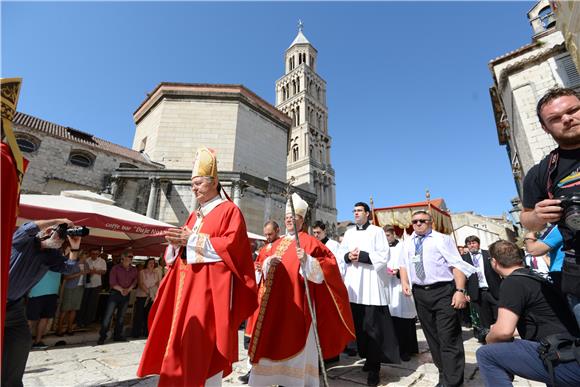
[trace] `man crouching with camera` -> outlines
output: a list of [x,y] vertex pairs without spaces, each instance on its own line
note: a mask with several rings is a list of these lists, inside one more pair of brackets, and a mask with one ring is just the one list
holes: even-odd
[[[499,292],[498,317],[486,338],[487,345],[480,347],[476,353],[479,369],[486,386],[511,386],[514,375],[556,386],[580,386],[580,353],[574,354],[575,345],[579,345],[577,324],[560,293],[549,281],[532,270],[524,267],[524,263],[517,246],[511,242],[500,240],[489,246],[492,267],[503,279]],[[516,326],[521,339],[513,340]]]
[[[78,256],[81,239],[81,235],[88,235],[88,228],[73,228],[73,223],[67,219],[54,219],[52,220],[41,220],[25,223],[16,230],[13,236],[9,270],[8,292],[5,319],[4,344],[2,358],[2,366],[1,385],[6,387],[23,386],[22,379],[32,342],[31,335],[27,320],[25,308],[25,298],[30,289],[36,285],[48,270],[69,274],[74,268]],[[63,245],[66,241],[70,246],[70,251],[68,259],[63,255]]]

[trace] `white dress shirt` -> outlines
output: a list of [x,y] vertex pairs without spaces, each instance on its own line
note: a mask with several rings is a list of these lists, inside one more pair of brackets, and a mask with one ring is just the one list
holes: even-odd
[[454,280],[452,269],[455,267],[461,271],[468,277],[476,272],[476,268],[463,261],[452,238],[448,235],[432,230],[430,234],[426,236],[423,242],[423,247],[422,258],[425,275],[425,279],[419,279],[415,272],[415,265],[413,262],[415,255],[415,240],[419,237],[414,233],[409,237],[404,240],[401,251],[400,266],[406,268],[411,284],[418,285],[429,285],[441,282],[449,282]]
[[477,270],[478,271],[477,276],[478,276],[479,288],[485,288],[489,287],[489,286],[485,277],[484,260],[484,258],[480,250],[475,254],[470,252],[472,261],[475,265],[476,260],[477,261],[477,265],[475,266]]

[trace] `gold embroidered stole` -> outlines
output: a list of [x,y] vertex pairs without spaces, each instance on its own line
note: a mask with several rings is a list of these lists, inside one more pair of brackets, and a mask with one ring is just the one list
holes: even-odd
[[[270,296],[276,270],[277,266],[281,261],[275,260],[270,263],[266,276],[266,280],[262,281],[262,285],[259,290],[259,294],[260,308],[252,337],[252,344],[248,354],[252,363],[260,337],[264,316],[266,312],[268,301]],[[277,246],[274,256],[282,257],[290,246],[294,240],[294,238],[288,238],[284,237]]]

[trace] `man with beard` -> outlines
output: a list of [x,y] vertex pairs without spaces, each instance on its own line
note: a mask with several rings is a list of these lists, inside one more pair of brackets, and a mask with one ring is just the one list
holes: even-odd
[[[5,319],[4,342],[2,361],[2,385],[7,387],[22,386],[22,379],[31,345],[31,334],[26,315],[25,300],[27,293],[38,283],[48,270],[68,274],[74,269],[79,252],[81,237],[71,237],[66,234],[66,228],[74,224],[68,219],[54,219],[52,220],[38,220],[24,224],[16,230],[13,236],[9,270],[9,281],[7,302]],[[61,247],[67,238],[70,245],[70,252],[68,261],[61,252]]]
[[[308,204],[296,194],[292,194],[296,217],[292,217],[290,204],[286,208],[285,224],[288,234],[273,243],[269,255],[262,264],[263,280],[259,292],[259,306],[250,344],[249,356],[252,366],[249,385],[254,386],[278,385],[291,386],[305,385],[310,386],[319,386],[319,364],[314,336],[314,328],[318,331],[323,358],[329,358],[338,355],[349,341],[354,339],[354,328],[348,303],[347,293],[341,278],[337,263],[329,249],[312,236],[303,231]],[[318,326],[314,326],[306,298],[305,277],[308,281],[309,290]],[[299,239],[300,249],[296,243],[296,235]]]
[[354,205],[353,211],[355,226],[347,230],[342,241],[338,256],[338,260],[344,274],[344,282],[348,291],[349,299],[355,325],[358,351],[361,358],[367,358],[362,371],[369,372],[366,383],[371,386],[377,386],[380,380],[380,370],[381,362],[392,363],[400,363],[399,347],[389,309],[389,294],[384,287],[388,281],[387,266],[390,258],[388,242],[382,229],[369,223],[370,209],[366,203],[359,202]]
[[529,170],[524,179],[521,221],[522,225],[531,231],[541,231],[548,223],[557,224],[563,238],[563,250],[565,254],[561,277],[561,290],[567,295],[569,304],[576,315],[580,315],[580,282],[577,277],[580,272],[580,226],[577,208],[580,201],[580,94],[573,89],[563,88],[555,88],[548,91],[538,102],[536,111],[543,130],[550,135],[559,146]]

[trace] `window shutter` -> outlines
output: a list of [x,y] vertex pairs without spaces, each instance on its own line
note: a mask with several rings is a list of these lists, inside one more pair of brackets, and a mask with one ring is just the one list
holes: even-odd
[[557,66],[562,69],[562,71],[565,75],[565,87],[573,88],[580,85],[580,76],[570,55],[557,59]]

